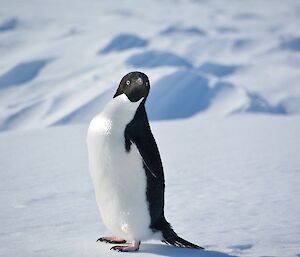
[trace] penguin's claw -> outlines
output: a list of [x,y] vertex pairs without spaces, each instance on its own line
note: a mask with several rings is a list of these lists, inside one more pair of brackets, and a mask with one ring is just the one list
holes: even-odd
[[127,241],[124,239],[116,237],[101,237],[95,242],[101,242],[113,244],[125,244]]
[[114,250],[120,252],[131,252],[138,251],[138,249],[139,251],[140,241],[133,241],[132,245],[124,246],[119,246],[119,245],[111,247],[110,250]]
[[138,251],[139,249],[140,248],[135,248],[131,246],[114,246],[110,248],[110,250],[114,250],[120,252],[129,252]]

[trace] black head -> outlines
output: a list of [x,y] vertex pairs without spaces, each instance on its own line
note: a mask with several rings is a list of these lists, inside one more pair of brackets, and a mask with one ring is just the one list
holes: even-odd
[[139,101],[143,96],[145,100],[148,95],[150,89],[150,85],[148,77],[144,73],[136,71],[132,72],[131,72],[124,76],[120,82],[119,86],[114,96],[114,98],[124,93],[125,93],[128,98],[131,102],[135,102]]

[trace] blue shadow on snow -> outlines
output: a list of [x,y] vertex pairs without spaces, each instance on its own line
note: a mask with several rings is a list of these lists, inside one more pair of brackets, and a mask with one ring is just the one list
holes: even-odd
[[184,248],[175,247],[166,245],[158,244],[142,244],[140,251],[142,253],[147,253],[154,254],[162,256],[179,257],[179,256],[200,257],[237,257],[235,256],[220,252],[207,250],[200,250]]
[[130,57],[126,60],[126,63],[136,68],[151,68],[163,66],[169,66],[184,67],[191,68],[192,66],[188,61],[181,57],[169,52],[163,51],[150,50],[142,53],[136,54]]
[[15,18],[11,18],[5,21],[0,24],[0,32],[4,32],[16,29],[16,28],[18,24],[18,20]]
[[149,118],[153,120],[172,119],[189,117],[199,112],[204,110],[209,106],[211,95],[211,91],[209,87],[208,80],[204,77],[187,70],[182,70],[168,75],[157,81],[154,87],[152,87],[147,104],[147,109],[149,114]]
[[279,48],[284,50],[299,51],[300,51],[300,37],[294,37],[296,38],[291,38],[282,40],[282,41]]
[[99,51],[99,54],[105,54],[110,52],[114,52],[114,51],[118,52],[133,48],[137,48],[144,47],[148,45],[148,40],[141,38],[133,34],[120,34],[113,38],[108,45],[103,48],[103,49]]
[[[194,71],[188,70],[180,70],[159,79],[151,89],[148,100],[146,104],[150,120],[165,120],[187,118],[192,116],[209,108],[216,97],[225,91],[230,94],[234,95],[234,93],[237,89],[233,84],[226,82],[218,82],[211,86],[210,87],[208,79]],[[249,112],[254,113],[285,114],[287,113],[283,105],[282,104],[272,105],[264,98],[257,94],[244,90],[245,102],[230,114],[241,113],[245,113]]]
[[227,65],[210,62],[206,62],[201,65],[201,66],[197,68],[197,71],[203,72],[204,73],[213,75],[219,77],[224,77],[234,73],[239,67],[240,66],[232,65]]
[[180,27],[173,25],[160,32],[160,35],[180,34],[190,35],[205,36],[206,36],[206,32],[205,31],[200,29],[196,27]]
[[50,61],[50,59],[41,59],[39,60],[35,60],[27,62],[22,62],[18,64],[9,70],[1,76],[0,77],[0,89],[6,88],[12,86],[16,86],[24,84],[34,79],[39,73]]

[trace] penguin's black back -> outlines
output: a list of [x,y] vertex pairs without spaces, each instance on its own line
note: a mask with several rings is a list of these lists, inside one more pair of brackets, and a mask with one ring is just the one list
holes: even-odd
[[143,165],[145,172],[147,180],[147,184],[146,195],[149,206],[151,221],[150,228],[155,231],[158,230],[156,227],[157,222],[164,216],[164,194],[165,186],[163,168],[162,163],[157,145],[152,133],[150,127],[147,115],[145,109],[144,102],[142,102],[137,111],[133,119],[127,126],[125,130],[125,145],[126,151],[130,151],[131,144],[134,143],[137,147],[143,159],[144,164]]
[[134,143],[137,147],[144,163],[143,167],[145,171],[147,182],[146,196],[148,202],[151,221],[149,227],[154,232],[161,231],[163,236],[162,242],[176,246],[198,249],[203,249],[203,248],[188,241],[178,236],[164,217],[164,195],[165,185],[163,168],[162,163],[157,145],[152,133],[150,127],[144,104],[146,99],[145,98],[137,110],[137,111],[132,121],[127,125],[124,133],[125,141],[125,148],[128,153],[131,149],[131,144]]

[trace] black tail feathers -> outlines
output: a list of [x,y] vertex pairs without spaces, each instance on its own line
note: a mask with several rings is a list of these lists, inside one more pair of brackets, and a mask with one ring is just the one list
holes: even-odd
[[200,249],[204,249],[203,247],[199,246],[188,241],[178,236],[169,223],[165,220],[163,221],[165,221],[162,227],[163,240],[161,241],[169,245],[173,245],[174,246],[187,248]]
[[170,234],[166,236],[164,234],[164,240],[161,241],[163,242],[170,245],[181,247],[197,249],[204,249],[203,247],[199,246],[188,241],[180,237],[171,229],[171,233]]

